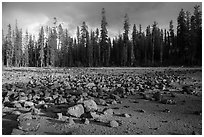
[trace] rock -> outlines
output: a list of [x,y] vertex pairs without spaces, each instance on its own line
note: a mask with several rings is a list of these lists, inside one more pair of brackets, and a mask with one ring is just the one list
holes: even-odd
[[173,93],[170,93],[171,98],[172,97],[176,97],[177,96]]
[[21,103],[17,102],[12,102],[14,103],[14,107],[17,108],[21,108],[22,107]]
[[11,135],[24,135],[26,133],[24,131],[17,129],[13,129]]
[[20,102],[24,102],[24,101],[28,100],[28,97],[25,96],[21,97],[20,95],[19,100]]
[[117,103],[114,99],[111,103],[112,105],[116,105]]
[[85,87],[91,88],[96,86],[95,85],[94,83],[93,83],[88,83]]
[[145,110],[141,109],[139,109],[138,112],[145,113]]
[[175,100],[167,99],[163,99],[160,101],[162,104],[166,104],[175,105],[176,103],[176,101]]
[[79,117],[84,113],[84,108],[81,104],[77,104],[79,105],[76,105],[72,107],[68,108],[67,113],[67,114],[72,116]]
[[153,99],[154,97],[155,101],[161,101],[162,97],[161,93],[159,92],[157,92],[153,94]]
[[109,126],[112,127],[118,127],[119,125],[119,123],[117,121],[113,120],[111,122],[110,120]]
[[93,118],[96,119],[94,118],[98,118],[101,117],[97,114],[96,113],[96,112],[89,112],[89,113],[92,119]]
[[194,114],[197,115],[202,115],[202,111],[194,111]]
[[197,132],[193,131],[192,134],[193,135],[201,135]]
[[30,107],[34,106],[34,103],[30,101],[25,101],[24,103],[24,107]]
[[67,124],[70,125],[74,125],[75,123],[72,117],[69,117],[66,121]]
[[106,101],[102,99],[95,99],[96,104],[99,105],[106,105]]
[[193,88],[189,86],[183,86],[182,89],[182,93],[192,94],[193,92]]
[[131,116],[129,114],[125,113],[121,115],[124,117],[129,118]]
[[84,120],[84,124],[87,125],[91,122],[86,118]]
[[118,95],[112,94],[110,96],[111,98],[116,100],[120,100],[120,97]]
[[33,131],[37,131],[40,126],[40,123],[41,119],[38,115],[38,117],[34,117],[29,113],[25,113],[27,114],[20,115],[17,120],[18,120],[19,123],[18,128],[24,131],[28,131],[26,132]]
[[57,113],[58,120],[61,120],[62,118],[62,113]]
[[172,112],[168,109],[164,109],[163,112],[168,113]]
[[98,109],[97,105],[94,100],[90,99],[88,100],[86,100],[83,102],[84,106],[86,112],[94,111]]
[[143,99],[147,100],[151,100],[152,96],[151,98],[151,95],[147,94],[142,94],[143,98]]
[[13,111],[12,114],[17,115],[21,115],[21,112],[19,111]]
[[31,115],[38,115],[40,112],[40,110],[35,108],[31,108]]
[[121,94],[121,95],[125,94],[125,88],[121,87],[118,87],[114,92],[114,94]]
[[103,110],[103,114],[106,115],[113,115],[114,112],[113,109],[104,108],[106,109]]
[[3,103],[8,102],[10,102],[9,97],[7,95],[4,99]]

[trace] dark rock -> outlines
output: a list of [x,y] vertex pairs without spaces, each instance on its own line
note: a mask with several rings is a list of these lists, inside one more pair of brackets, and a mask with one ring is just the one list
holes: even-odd
[[194,90],[193,89],[191,86],[183,86],[182,89],[182,93],[192,94]]
[[168,109],[164,109],[163,112],[168,113],[172,112]]
[[162,96],[160,92],[157,92],[153,94],[153,99],[154,97],[155,101],[161,101],[162,100]]

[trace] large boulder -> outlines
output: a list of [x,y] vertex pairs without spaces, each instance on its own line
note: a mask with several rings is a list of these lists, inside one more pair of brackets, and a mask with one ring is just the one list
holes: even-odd
[[19,116],[17,120],[19,123],[18,128],[24,131],[28,131],[26,132],[33,131],[37,131],[40,126],[40,122],[41,118],[39,116],[35,117],[32,116],[31,113],[25,113],[27,114],[23,114]]
[[94,100],[90,99],[88,100],[86,100],[83,102],[84,106],[86,112],[94,111],[98,109],[97,105]]
[[67,114],[72,116],[79,117],[84,113],[84,109],[83,105],[79,104],[77,105],[76,105],[72,107],[68,108],[67,113]]

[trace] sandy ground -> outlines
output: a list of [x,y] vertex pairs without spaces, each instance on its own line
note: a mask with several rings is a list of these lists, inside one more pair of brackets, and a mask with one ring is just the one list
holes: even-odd
[[[180,76],[186,79],[181,83],[172,83],[177,90],[174,90],[164,93],[165,97],[176,100],[176,105],[165,104],[155,101],[146,100],[141,97],[140,94],[131,95],[126,98],[121,98],[121,104],[108,105],[108,108],[112,108],[114,111],[114,115],[102,117],[102,122],[97,122],[93,120],[90,120],[90,124],[86,125],[82,122],[80,118],[74,118],[75,125],[67,126],[62,122],[51,117],[46,113],[41,112],[39,118],[38,123],[40,123],[40,127],[36,130],[32,132],[14,132],[18,127],[17,116],[10,113],[15,109],[7,109],[3,108],[2,129],[3,134],[10,134],[14,133],[23,134],[27,134],[56,135],[61,134],[84,135],[127,135],[158,135],[181,135],[202,134],[202,113],[198,114],[194,112],[202,112],[202,71],[198,68],[194,69],[184,68],[163,68],[121,68],[117,69],[113,68],[83,68],[77,69],[73,68],[67,69],[51,69],[47,68],[43,69],[37,68],[3,68],[2,80],[2,84],[7,83],[11,83],[19,81],[24,82],[28,82],[31,77],[35,77],[43,75],[45,73],[52,75],[71,75],[75,76],[85,74],[83,73],[108,75],[111,74],[118,75],[122,74],[129,75],[142,75],[151,72],[150,73],[168,71],[181,71]],[[192,85],[196,86],[195,90],[199,93],[198,95],[182,94],[180,91],[183,85]],[[119,127],[110,127],[108,123],[111,120],[115,120],[119,122]],[[131,115],[131,117],[124,117],[119,114],[127,113]],[[106,106],[98,106],[100,110]],[[176,96],[172,98],[170,92]],[[164,111],[169,109],[169,112]]]

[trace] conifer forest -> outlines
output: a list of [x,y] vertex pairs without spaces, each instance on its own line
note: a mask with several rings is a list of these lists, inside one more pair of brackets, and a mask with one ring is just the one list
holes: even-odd
[[[147,26],[143,26],[142,24],[130,24],[129,20],[128,13],[124,14],[123,29],[124,31],[116,37],[112,38],[109,37],[107,27],[108,23],[106,19],[106,12],[104,7],[101,12],[101,21],[100,28],[96,28],[96,30],[89,30],[89,27],[86,22],[82,22],[81,26],[77,26],[76,31],[76,37],[68,36],[69,28],[63,28],[62,25],[57,23],[57,17],[53,17],[53,26],[42,26],[38,36],[33,35],[26,31],[24,35],[16,20],[16,27],[12,29],[10,24],[8,24],[8,32],[3,31],[2,42],[2,62],[4,66],[29,67],[45,67],[49,66],[56,67],[98,67],[105,66],[103,67],[113,66],[117,67],[124,66],[134,67],[137,66],[201,66],[202,62],[202,14],[200,6],[195,5],[193,13],[181,9],[177,18],[177,26],[173,26],[173,21],[169,20],[169,29],[160,29],[156,20],[151,24]],[[132,30],[131,34],[128,32]]]

